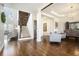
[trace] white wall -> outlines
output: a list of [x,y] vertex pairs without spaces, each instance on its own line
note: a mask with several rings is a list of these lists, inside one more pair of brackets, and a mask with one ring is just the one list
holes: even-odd
[[4,44],[4,25],[1,21],[1,12],[3,11],[2,7],[3,8],[0,4],[0,52]]
[[9,7],[4,7],[4,9],[6,16],[6,24],[8,24],[17,25],[18,23],[18,19],[17,12],[19,12],[15,9],[13,9]]
[[29,32],[29,33],[31,37],[32,40],[34,37],[34,35],[33,24],[32,14],[30,14],[27,25]]
[[64,26],[64,21],[60,18],[55,18],[54,21],[54,31],[55,29],[55,22],[59,23],[58,24],[58,27],[56,28],[58,31],[58,33],[63,33],[64,32],[65,24]]
[[41,41],[41,37],[43,36],[43,20],[41,18],[41,11],[39,10],[37,14],[37,41]]

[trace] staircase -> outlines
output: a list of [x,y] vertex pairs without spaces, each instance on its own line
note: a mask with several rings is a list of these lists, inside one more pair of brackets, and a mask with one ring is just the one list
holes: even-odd
[[29,38],[30,36],[29,31],[27,25],[30,14],[26,12],[22,11],[19,11],[19,17],[20,21],[19,19],[20,31],[20,37],[23,38]]
[[30,36],[29,31],[27,27],[28,26],[22,26],[21,38],[29,38]]

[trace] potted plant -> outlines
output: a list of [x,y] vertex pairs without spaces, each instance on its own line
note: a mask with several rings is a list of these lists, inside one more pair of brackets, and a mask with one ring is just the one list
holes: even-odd
[[6,17],[4,12],[2,12],[1,15],[1,19],[2,23],[5,23],[6,21]]

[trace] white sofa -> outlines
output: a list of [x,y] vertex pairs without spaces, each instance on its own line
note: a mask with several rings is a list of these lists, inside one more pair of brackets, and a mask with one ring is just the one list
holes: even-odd
[[61,35],[58,33],[52,33],[50,36],[50,37],[49,41],[52,42],[61,42]]
[[64,33],[60,34],[62,33],[60,33],[55,32],[51,34],[50,37],[49,42],[61,42],[61,39],[66,37],[66,34]]

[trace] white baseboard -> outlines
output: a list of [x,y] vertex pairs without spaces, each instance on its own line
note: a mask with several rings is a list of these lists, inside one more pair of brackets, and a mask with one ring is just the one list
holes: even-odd
[[37,42],[41,42],[42,41],[37,39]]
[[32,38],[19,38],[21,39],[17,39],[20,40],[32,40]]

